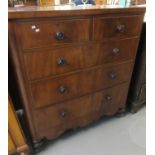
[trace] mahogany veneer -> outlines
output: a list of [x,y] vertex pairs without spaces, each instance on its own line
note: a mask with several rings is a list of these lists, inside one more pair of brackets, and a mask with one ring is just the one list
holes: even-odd
[[86,125],[104,115],[113,115],[125,109],[126,105],[126,99],[133,68],[142,25],[145,7],[138,7],[114,8],[98,6],[93,6],[84,8],[80,7],[71,7],[63,10],[64,7],[51,7],[45,8],[37,7],[33,7],[22,9],[13,9],[9,10],[9,55],[10,55],[18,83],[28,124],[34,141],[45,138],[50,139],[56,138],[66,130],[72,128],[81,127]]
[[[50,19],[49,21],[49,19],[47,20],[24,22],[18,24],[18,27],[20,30],[23,48],[24,49],[26,49],[40,47],[55,45],[65,43],[84,42],[89,40],[90,20],[91,19],[77,19],[73,20],[67,19],[68,20],[60,19],[53,19],[55,20]],[[62,39],[56,39],[56,32],[63,32],[64,34],[64,38]],[[36,33],[37,29],[39,33]],[[32,28],[33,26],[37,28]],[[73,29],[71,32],[71,28]]]
[[[80,45],[66,46],[54,48],[41,49],[37,49],[26,51],[24,54],[25,66],[27,71],[28,77],[31,80],[39,79],[43,77],[54,76],[65,73],[85,68],[103,64],[116,62],[120,62],[132,59],[135,57],[135,52],[137,45],[138,38],[136,37],[137,38],[119,40],[115,41],[110,41],[102,43],[88,44]],[[62,60],[64,64],[59,64]],[[106,52],[100,52],[102,51],[108,51]]]

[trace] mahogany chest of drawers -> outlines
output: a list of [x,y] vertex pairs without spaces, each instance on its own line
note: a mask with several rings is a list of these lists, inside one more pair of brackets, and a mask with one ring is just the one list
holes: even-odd
[[33,140],[39,140],[44,138],[49,139],[54,139],[64,132],[65,130],[78,127],[82,127],[90,123],[104,115],[113,115],[125,109],[128,90],[134,64],[140,34],[145,11],[145,7],[140,7],[114,8],[98,6],[89,7],[84,9],[81,7],[71,7],[67,9],[63,7],[54,7],[48,8],[34,7],[22,9],[9,9],[9,52],[18,84],[26,116]]

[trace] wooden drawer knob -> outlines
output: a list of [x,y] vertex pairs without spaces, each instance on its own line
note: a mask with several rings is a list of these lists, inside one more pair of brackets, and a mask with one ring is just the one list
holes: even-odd
[[63,94],[64,93],[68,90],[67,89],[65,86],[60,86],[58,89],[59,93]]
[[116,30],[121,33],[124,33],[125,29],[125,25],[121,24],[119,26],[118,24]]
[[69,114],[65,111],[62,111],[60,114],[60,116],[64,118],[65,117]]
[[106,95],[105,99],[108,101],[111,101],[112,99],[113,98],[109,95]]
[[62,66],[66,63],[65,60],[66,59],[60,58],[57,59],[57,64],[60,66]]
[[118,55],[120,51],[118,48],[114,48],[112,51],[112,52],[114,55]]
[[64,33],[62,32],[56,32],[56,39],[59,40],[63,40],[64,38]]
[[113,72],[109,74],[109,77],[113,80],[117,78],[117,77],[116,73]]

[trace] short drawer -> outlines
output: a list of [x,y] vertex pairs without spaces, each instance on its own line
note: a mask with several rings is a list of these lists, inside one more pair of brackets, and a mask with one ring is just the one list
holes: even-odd
[[133,39],[119,40],[115,41],[111,41],[103,43],[90,44],[78,46],[71,46],[49,49],[31,50],[31,52],[25,53],[24,54],[24,61],[27,73],[29,79],[32,80],[38,79],[51,76],[58,75],[69,72],[74,71],[85,68],[108,63],[117,62],[122,62],[124,61],[133,59],[135,56],[138,40],[137,38],[131,38]]
[[128,89],[128,83],[124,83],[124,84],[119,85],[103,91],[96,92],[96,93],[84,96],[71,100],[64,102],[60,104],[51,106],[47,108],[39,109],[34,111],[34,118],[37,130],[40,131],[44,131],[51,128],[59,126],[64,127],[69,129],[73,124],[77,124],[75,126],[81,125],[86,116],[86,118],[91,118],[89,119],[93,120],[93,116],[96,117],[92,114],[98,113],[98,115],[102,114],[107,115],[111,115],[117,112],[119,108],[120,108],[124,107],[126,100],[127,93]]
[[27,49],[41,47],[49,46],[54,45],[69,43],[80,42],[84,42],[89,40],[90,30],[90,20],[88,19],[75,19],[71,20],[54,20],[27,22],[21,22],[19,25],[20,30],[23,49]]
[[89,93],[106,88],[113,86],[120,83],[128,81],[130,79],[133,63],[134,62],[126,62],[128,63],[115,64],[111,65],[107,65],[82,71],[68,75],[56,78],[52,78],[48,80],[44,80],[40,81],[32,82],[31,86],[32,92],[33,103],[34,103],[33,107],[37,108],[42,107],[60,102]]
[[94,18],[94,40],[100,40],[116,38],[126,38],[134,36],[138,36],[140,34],[142,19],[143,21],[143,16],[139,15],[135,16],[124,16],[126,17],[121,16],[116,17],[112,17],[106,18],[108,17],[98,17]]

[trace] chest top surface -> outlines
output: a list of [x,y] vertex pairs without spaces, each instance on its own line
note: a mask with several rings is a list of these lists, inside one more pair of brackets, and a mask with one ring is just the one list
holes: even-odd
[[64,6],[58,6],[42,7],[36,6],[17,8],[9,8],[8,13],[8,18],[11,19],[31,18],[44,17],[56,17],[69,16],[88,15],[112,14],[122,13],[126,13],[130,14],[135,13],[144,13],[146,9],[145,6],[145,5],[125,6],[126,7],[118,6],[104,5],[86,6],[72,6],[66,5]]

